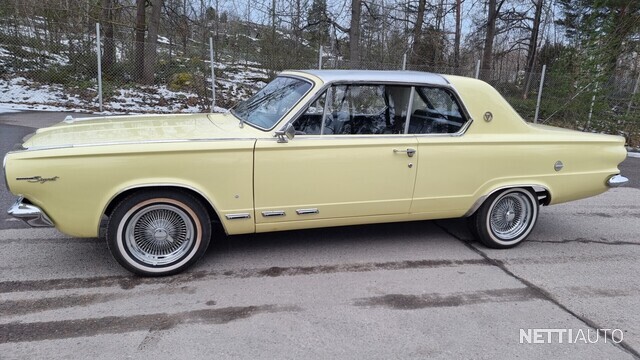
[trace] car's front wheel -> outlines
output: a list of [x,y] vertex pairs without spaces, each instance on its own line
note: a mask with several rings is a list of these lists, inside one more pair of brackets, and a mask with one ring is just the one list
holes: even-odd
[[532,192],[523,188],[512,188],[491,195],[469,220],[471,232],[485,245],[492,248],[507,248],[514,247],[525,239],[533,229],[538,217],[539,205],[536,198]]
[[192,196],[182,191],[144,191],[136,193],[126,198],[116,206],[109,219],[107,227],[107,244],[114,258],[129,271],[144,276],[163,276],[179,273],[197,261],[205,252],[210,241],[211,231],[211,224],[208,213],[202,204]]

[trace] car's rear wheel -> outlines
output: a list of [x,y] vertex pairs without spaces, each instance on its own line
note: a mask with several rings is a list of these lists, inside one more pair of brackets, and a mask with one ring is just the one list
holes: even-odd
[[136,193],[126,198],[116,206],[109,219],[107,227],[107,243],[114,258],[129,271],[144,276],[163,276],[179,273],[195,263],[205,252],[210,241],[211,231],[211,224],[208,213],[202,204],[189,194],[177,191],[163,191],[144,191]]
[[475,214],[470,217],[469,223],[472,234],[485,245],[492,248],[508,248],[516,246],[525,239],[533,229],[538,217],[539,204],[531,191],[523,188],[512,188],[494,194],[489,197]]

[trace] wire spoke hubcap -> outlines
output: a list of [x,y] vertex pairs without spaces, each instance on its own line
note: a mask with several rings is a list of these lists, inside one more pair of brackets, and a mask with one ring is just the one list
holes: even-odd
[[168,204],[158,204],[143,208],[133,215],[125,230],[125,241],[127,249],[136,260],[148,265],[159,266],[170,264],[179,260],[190,250],[195,240],[195,234],[193,222],[186,212],[179,208]]
[[490,215],[490,223],[491,231],[498,237],[503,240],[512,240],[517,238],[527,230],[531,222],[533,215],[533,207],[525,194],[514,192],[505,195],[497,200],[492,209]]

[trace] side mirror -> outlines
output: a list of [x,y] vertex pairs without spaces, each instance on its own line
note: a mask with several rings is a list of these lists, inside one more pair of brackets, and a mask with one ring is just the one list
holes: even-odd
[[278,137],[277,143],[287,143],[289,139],[290,140],[294,138],[296,131],[294,127],[291,123],[288,123],[284,128],[283,130],[275,132],[275,136]]

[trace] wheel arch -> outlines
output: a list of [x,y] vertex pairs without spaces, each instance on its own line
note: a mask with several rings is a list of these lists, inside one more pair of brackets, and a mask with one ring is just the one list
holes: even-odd
[[[189,194],[198,200],[206,209],[211,221],[222,226],[225,231],[223,223],[212,201],[200,191],[192,187],[181,184],[141,184],[128,187],[121,190],[112,196],[106,204],[101,214],[102,217],[109,217],[117,205],[125,198],[137,192],[155,190],[169,190],[181,192]],[[100,232],[100,228],[104,225],[101,220],[98,231]]]
[[548,206],[551,202],[552,194],[548,187],[542,185],[524,184],[515,184],[513,185],[506,185],[497,187],[486,193],[478,198],[471,208],[465,213],[464,217],[468,217],[473,215],[484,203],[485,201],[495,193],[510,189],[517,188],[522,188],[527,189],[533,193],[536,197],[539,205],[544,206]]

